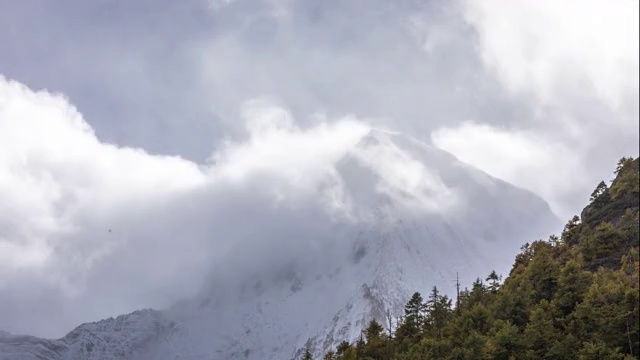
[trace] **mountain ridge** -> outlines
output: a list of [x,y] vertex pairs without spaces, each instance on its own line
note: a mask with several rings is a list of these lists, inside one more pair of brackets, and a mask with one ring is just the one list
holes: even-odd
[[[212,281],[196,298],[184,301],[166,310],[147,310],[120,316],[114,319],[81,325],[60,340],[38,340],[40,345],[31,349],[15,336],[0,337],[0,360],[4,351],[25,350],[24,360],[41,358],[41,348],[58,349],[57,357],[49,358],[62,360],[127,358],[134,359],[275,359],[299,357],[301,349],[310,347],[317,355],[336,346],[338,341],[347,338],[355,340],[366,323],[372,318],[383,319],[388,311],[395,317],[400,315],[405,302],[415,288],[426,288],[435,282],[444,286],[456,273],[485,268],[506,255],[500,253],[511,244],[515,253],[518,244],[531,236],[523,230],[525,222],[538,230],[553,227],[557,220],[546,203],[534,194],[492,177],[459,161],[446,152],[403,135],[374,130],[365,135],[356,146],[339,159],[319,195],[336,201],[343,211],[339,219],[318,217],[318,232],[301,241],[302,257],[256,269],[238,277],[238,283],[226,283],[223,275]],[[345,196],[335,199],[336,188],[342,190]]]
[[[455,297],[456,305],[434,285],[426,299],[416,291],[404,307],[404,316],[392,331],[386,332],[377,319],[372,319],[363,331],[365,336],[355,341],[345,340],[320,356],[325,360],[386,359],[467,359],[471,360],[492,359],[574,359],[636,359],[640,353],[638,337],[640,330],[638,279],[640,270],[638,259],[640,236],[639,224],[640,160],[624,157],[619,162],[610,186],[603,181],[596,187],[587,206],[566,224],[560,236],[552,235],[548,239],[524,243],[505,281],[494,271],[476,280],[470,290],[466,288]],[[305,351],[304,359],[310,358],[310,352]]]

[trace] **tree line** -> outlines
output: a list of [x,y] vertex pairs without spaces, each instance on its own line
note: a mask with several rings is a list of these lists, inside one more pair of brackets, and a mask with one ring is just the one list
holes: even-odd
[[[370,321],[356,342],[344,341],[323,355],[322,360],[395,360],[440,359],[501,360],[522,359],[593,360],[640,359],[639,328],[639,221],[640,185],[638,159],[626,158],[620,159],[610,186],[603,181],[595,189],[588,204],[579,216],[574,216],[565,226],[560,236],[525,244],[516,256],[512,269],[504,281],[494,272],[473,282],[470,288],[459,291],[455,302],[434,287],[425,299],[419,292],[414,293],[405,306],[403,315],[394,329],[384,327],[375,319]],[[314,360],[309,350],[303,353],[303,360]]]

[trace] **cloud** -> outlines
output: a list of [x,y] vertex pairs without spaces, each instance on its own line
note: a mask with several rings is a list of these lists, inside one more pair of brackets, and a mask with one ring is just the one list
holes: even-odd
[[[3,215],[0,219],[0,287],[5,294],[11,294],[0,307],[5,312],[11,310],[14,314],[2,314],[8,326],[33,326],[31,317],[23,313],[22,301],[38,299],[50,290],[54,296],[49,306],[55,307],[55,300],[72,299],[82,294],[85,280],[91,278],[91,269],[116,249],[126,244],[126,235],[117,223],[134,217],[140,213],[162,205],[167,199],[202,185],[206,177],[196,164],[176,157],[154,156],[139,149],[123,148],[100,142],[78,112],[64,97],[43,91],[35,92],[16,82],[0,78],[0,194]],[[66,321],[51,327],[70,326]]]
[[[234,277],[241,267],[249,274],[265,264],[311,249],[326,238],[325,226],[337,217],[354,219],[353,199],[365,184],[354,187],[337,175],[342,158],[371,127],[392,129],[431,142],[491,174],[544,195],[562,218],[579,211],[596,183],[609,175],[618,157],[638,154],[638,4],[633,1],[482,1],[372,1],[366,5],[349,1],[289,1],[259,0],[154,2],[153,7],[112,5],[97,9],[93,3],[69,0],[62,5],[19,3],[0,5],[0,18],[12,31],[0,33],[0,64],[4,73],[34,88],[54,89],[70,98],[0,79],[0,288],[10,296],[0,298],[0,317],[13,331],[57,335],[80,322],[148,306],[162,307],[197,291],[209,271]],[[402,153],[350,152],[384,180],[372,189],[400,198],[403,190],[440,210],[456,199],[430,170],[402,157]],[[291,242],[286,239],[308,238],[302,234],[318,234],[314,241]]]
[[5,265],[9,262],[19,265],[43,265],[42,261],[52,249],[42,244],[29,244],[28,238],[39,234],[74,232],[74,227],[66,221],[91,209],[94,214],[107,217],[121,210],[123,203],[131,201],[151,206],[157,193],[174,193],[194,186],[203,181],[203,176],[195,164],[173,157],[150,156],[142,150],[126,148],[100,143],[89,126],[75,109],[62,96],[41,92],[35,93],[19,83],[0,78],[0,101],[2,130],[0,137],[2,144],[2,197],[6,212],[13,215],[9,220],[12,238],[24,239],[24,248],[0,254]]
[[[339,249],[351,243],[339,243],[333,228],[338,223],[366,221],[377,197],[394,197],[408,205],[423,204],[412,211],[441,213],[456,203],[455,195],[434,172],[390,144],[361,144],[364,138],[373,136],[370,124],[350,116],[334,120],[317,113],[314,126],[300,127],[289,111],[264,98],[247,102],[240,112],[246,135],[241,139],[230,139],[215,150],[207,163],[199,165],[183,158],[149,154],[143,150],[104,143],[63,95],[32,90],[17,82],[0,77],[0,193],[2,212],[0,219],[0,293],[0,316],[7,331],[45,336],[60,336],[77,324],[148,307],[162,308],[196,294],[213,273],[229,283],[288,266],[296,258],[306,258],[306,272],[338,255],[326,256],[325,249]],[[365,182],[371,185],[366,196],[371,204],[355,202],[347,185],[364,189]],[[350,168],[362,163],[366,171],[346,174],[342,168],[349,159],[358,159]],[[349,254],[343,248],[335,254]],[[323,257],[312,255],[322,250]]]
[[518,0],[505,4],[498,1],[465,1],[465,16],[478,32],[479,50],[483,61],[494,70],[498,78],[510,91],[534,97],[542,103],[559,106],[566,101],[574,101],[576,97],[587,99],[591,96],[604,102],[614,109],[635,104],[638,96],[638,24],[638,2],[626,0],[605,1],[601,0],[577,1],[536,1]]
[[[204,95],[211,100],[211,108],[225,124],[225,131],[234,131],[239,126],[233,121],[236,108],[248,99],[268,95],[276,99],[304,124],[308,113],[323,112],[333,117],[349,114],[375,119],[378,126],[385,126],[403,132],[426,134],[435,126],[457,121],[472,114],[493,114],[508,110],[502,102],[496,82],[485,76],[470,44],[470,29],[455,5],[439,2],[410,3],[377,1],[364,8],[353,2],[329,1],[320,5],[313,1],[238,1],[212,14],[212,21],[219,24],[215,32],[190,43],[190,58],[200,75],[199,87]],[[274,4],[280,9],[291,16],[272,16]],[[483,97],[482,102],[477,99],[478,93]],[[491,107],[484,106],[486,101],[491,102]]]
[[[146,307],[165,307],[196,292],[216,261],[237,246],[255,246],[268,255],[283,247],[276,238],[265,236],[263,245],[241,243],[260,239],[250,231],[236,231],[244,220],[253,228],[271,228],[265,222],[271,220],[276,224],[284,221],[261,213],[274,206],[275,194],[304,194],[322,173],[310,174],[304,170],[328,167],[330,161],[366,131],[366,127],[355,122],[334,126],[323,126],[307,134],[277,120],[286,111],[264,105],[258,109],[254,103],[245,109],[250,126],[250,139],[246,144],[230,145],[213,157],[220,163],[215,166],[199,166],[183,158],[152,155],[141,150],[102,143],[75,108],[62,96],[43,91],[35,92],[16,82],[0,78],[0,193],[3,214],[0,218],[0,291],[5,294],[0,301],[3,323],[9,330],[57,337],[79,323]],[[288,221],[312,211],[313,207],[296,215],[286,211]],[[346,139],[343,143],[327,142],[328,137]]]
[[271,172],[286,176],[289,183],[299,183],[304,186],[315,185],[313,182],[322,177],[321,173],[326,172],[350,148],[369,130],[369,126],[353,117],[347,117],[334,124],[328,124],[328,119],[317,116],[318,125],[309,130],[304,131],[299,128],[290,112],[264,99],[248,101],[242,109],[242,117],[249,138],[241,141],[228,143],[213,155],[212,160],[216,163],[215,174],[223,174],[234,179],[243,179],[257,172]]
[[[494,128],[499,136],[490,137],[507,155],[512,144],[522,144],[524,133],[532,155],[522,159],[522,151],[505,157],[518,158],[518,162],[506,161],[490,166],[467,155],[479,149],[464,148],[464,142],[446,149],[482,169],[545,195],[562,217],[567,217],[580,210],[593,185],[611,171],[611,167],[622,155],[636,155],[638,138],[638,3],[624,0],[611,2],[597,0],[584,2],[516,1],[506,4],[475,1],[377,4],[365,9],[347,2],[335,1],[314,7],[306,1],[278,3],[295,16],[275,17],[259,6],[247,8],[249,2],[239,1],[212,16],[226,23],[215,35],[193,44],[192,56],[202,74],[200,86],[213,99],[220,119],[234,119],[233,110],[246,99],[267,94],[276,98],[295,115],[298,122],[306,123],[303,114],[319,111],[331,114],[352,113],[375,119],[375,124],[428,139],[432,131],[438,136],[456,129],[465,134],[478,130],[475,139],[488,136],[486,129]],[[544,181],[537,176],[544,160],[558,175]],[[580,180],[559,176],[567,173],[564,168],[581,175]],[[547,148],[564,152],[562,156],[549,157]],[[238,125],[227,120],[225,128],[232,133]],[[270,2],[257,2],[269,9]],[[482,126],[466,126],[469,121]],[[510,176],[521,171],[528,175]]]
[[[505,5],[490,1],[374,1],[367,6],[343,0],[302,0],[164,1],[132,7],[111,4],[103,9],[82,1],[66,0],[63,6],[20,4],[6,5],[0,15],[13,31],[0,36],[0,46],[6,49],[0,59],[3,72],[36,88],[47,88],[66,93],[88,118],[100,139],[161,154],[176,154],[200,164],[209,156],[212,148],[226,139],[243,139],[245,123],[237,112],[247,100],[267,96],[288,110],[298,126],[313,126],[318,120],[308,114],[324,113],[328,122],[348,114],[373,120],[372,124],[427,139],[436,129],[460,127],[465,121],[532,134],[574,150],[588,182],[597,183],[620,156],[637,154],[638,131],[638,4],[632,0],[565,2],[517,0]],[[592,189],[584,188],[569,196],[551,200],[577,212]],[[44,71],[36,60],[46,56],[54,72]],[[45,32],[53,41],[41,38]],[[103,71],[94,71],[97,63]]]
[[637,156],[638,129],[638,3],[633,1],[523,1],[505,3],[490,1],[462,1],[462,11],[476,34],[476,46],[487,71],[491,72],[502,85],[507,97],[529,104],[531,119],[500,125],[482,116],[474,116],[460,124],[443,126],[431,134],[434,143],[465,161],[490,173],[541,194],[550,202],[561,217],[569,217],[580,210],[595,184],[610,174],[617,159],[627,155]]
[[563,197],[579,188],[592,186],[586,178],[584,170],[576,160],[574,151],[561,143],[541,137],[538,132],[504,129],[472,122],[466,122],[455,128],[442,128],[432,133],[431,138],[436,146],[454,154],[462,161],[477,166],[492,175],[527,189],[549,200],[555,213],[566,214],[573,209],[565,207],[566,201]]

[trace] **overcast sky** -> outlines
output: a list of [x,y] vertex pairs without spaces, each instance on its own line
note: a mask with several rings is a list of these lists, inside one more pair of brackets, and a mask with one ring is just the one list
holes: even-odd
[[[372,126],[408,133],[445,150],[465,162],[543,197],[563,221],[581,210],[598,181],[610,179],[617,160],[624,155],[638,156],[639,83],[638,2],[634,0],[520,0],[506,1],[370,0],[173,0],[93,1],[75,0],[0,0],[0,329],[58,337],[80,320],[151,306],[164,306],[196,290],[197,279],[185,283],[183,276],[197,278],[216,255],[204,255],[211,234],[224,233],[224,223],[261,217],[243,214],[248,206],[268,209],[274,190],[301,202],[319,172]],[[156,248],[141,272],[136,258],[120,260],[115,276],[112,263],[101,261],[118,248],[143,249]],[[39,322],[37,318],[66,304],[73,304],[74,317],[61,310],[58,321]],[[153,265],[153,260],[184,268],[181,276]],[[163,208],[177,200],[190,211],[173,212]],[[187,235],[178,252],[171,244]]]

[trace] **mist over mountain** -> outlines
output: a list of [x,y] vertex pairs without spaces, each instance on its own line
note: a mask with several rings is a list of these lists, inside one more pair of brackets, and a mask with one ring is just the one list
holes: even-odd
[[[521,245],[558,232],[558,224],[580,212],[596,185],[621,156],[639,156],[639,2],[630,0],[483,0],[367,0],[217,0],[47,1],[0,1],[0,358],[81,359],[124,358],[282,359],[301,357],[306,349],[318,356],[342,341],[353,342],[373,318],[382,323],[402,315],[408,298],[416,291],[426,293],[435,284],[443,294],[453,295],[456,276],[465,285],[493,270],[506,276]],[[589,223],[604,212],[584,210]]]
[[[638,259],[640,239],[639,217],[640,199],[639,158],[623,157],[618,161],[612,182],[601,181],[596,187],[583,211],[569,220],[559,235],[552,235],[546,240],[537,240],[522,246],[508,275],[504,279],[495,272],[477,278],[471,286],[450,297],[435,286],[423,296],[417,290],[403,308],[403,316],[393,328],[391,321],[386,329],[377,319],[371,319],[363,330],[363,336],[354,341],[346,340],[316,356],[325,360],[380,359],[422,359],[426,358],[455,359],[539,359],[543,358],[572,359],[597,358],[622,359],[636,358],[640,352],[639,281],[640,268]],[[303,360],[314,357],[308,346],[304,351]]]
[[[536,195],[508,184],[459,161],[450,154],[404,135],[371,128],[328,164],[328,168],[309,191],[310,200],[293,202],[286,199],[259,218],[263,223],[225,229],[224,237],[235,239],[221,258],[203,283],[205,289],[162,311],[147,311],[82,326],[58,341],[15,339],[28,354],[39,351],[24,344],[41,342],[60,359],[125,357],[167,359],[172,358],[269,359],[292,358],[303,348],[311,348],[319,353],[335,347],[339,339],[356,340],[365,324],[372,319],[383,321],[388,312],[397,319],[410,295],[417,288],[426,290],[435,284],[453,294],[452,282],[459,272],[461,281],[468,283],[473,280],[468,274],[508,271],[509,261],[524,240],[550,232],[560,224],[547,204]],[[253,202],[237,211],[262,211]],[[171,205],[187,209],[179,199]],[[269,244],[260,244],[261,239],[271,239]]]

